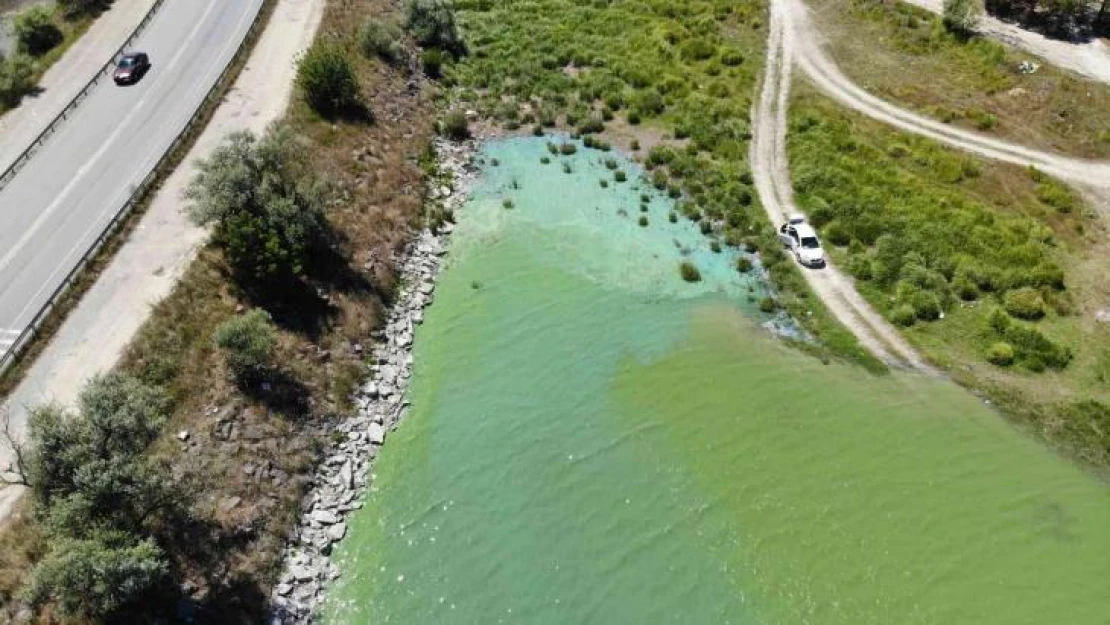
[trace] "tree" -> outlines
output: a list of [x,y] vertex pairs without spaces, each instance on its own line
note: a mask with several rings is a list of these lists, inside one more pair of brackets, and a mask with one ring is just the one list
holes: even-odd
[[84,14],[93,14],[103,10],[109,5],[111,0],[56,0],[57,5],[62,8],[66,15],[73,16],[78,16]]
[[951,32],[964,36],[972,34],[977,26],[979,15],[978,0],[944,0],[943,9],[943,21],[946,28]]
[[89,538],[77,539],[64,538],[53,542],[47,554],[31,571],[30,580],[23,593],[25,599],[36,608],[51,599],[63,614],[99,620],[133,601],[164,578],[168,572],[168,563],[162,550],[149,539],[141,540],[122,532],[101,531]]
[[342,48],[336,43],[324,41],[316,41],[298,62],[296,82],[310,107],[322,116],[329,118],[351,114],[359,109],[359,86],[352,66]]
[[63,34],[55,23],[53,11],[45,6],[33,6],[17,14],[12,23],[12,30],[18,43],[20,50],[35,56],[40,56],[56,46],[63,40]]
[[228,319],[217,328],[214,338],[216,344],[223,352],[231,370],[242,382],[261,378],[271,366],[276,341],[274,328],[269,314],[261,309],[255,309],[245,314]]
[[305,271],[311,249],[325,232],[324,208],[327,196],[327,185],[311,172],[303,157],[304,151],[290,130],[283,126],[271,126],[260,139],[250,132],[244,131],[229,134],[211,156],[198,163],[197,172],[185,191],[190,218],[199,225],[215,225],[214,240],[223,247],[229,263],[242,279],[268,286],[286,285]]
[[420,45],[424,47],[436,48],[458,56],[466,53],[465,45],[458,31],[454,16],[453,3],[449,0],[408,0],[405,9],[405,25]]
[[0,103],[6,106],[11,107],[18,105],[22,97],[33,89],[34,61],[28,54],[18,53],[0,63]]

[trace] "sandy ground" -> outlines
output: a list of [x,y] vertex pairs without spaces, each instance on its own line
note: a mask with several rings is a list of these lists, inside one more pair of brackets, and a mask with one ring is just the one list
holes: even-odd
[[[194,161],[207,155],[229,131],[244,129],[260,132],[285,112],[292,90],[295,57],[310,45],[322,17],[325,0],[280,0],[268,25],[252,53],[243,72],[182,164],[168,179],[129,238],[56,335],[0,410],[7,410],[12,423],[17,427],[25,422],[26,408],[51,400],[70,405],[87,379],[111,368],[149,314],[151,306],[169,294],[180,275],[195,256],[207,233],[188,222],[183,213],[182,192],[192,173]],[[7,515],[20,492],[12,488],[0,491],[0,518]],[[0,448],[0,468],[10,463],[10,450]]]
[[[773,224],[781,224],[787,215],[800,212],[794,202],[786,149],[787,115],[795,47],[795,33],[786,14],[790,9],[783,2],[772,3],[767,57],[761,93],[754,112],[751,158],[756,188],[763,206]],[[932,373],[931,369],[917,353],[888,322],[872,309],[855,290],[852,281],[831,263],[820,269],[801,268],[806,281],[839,321],[855,334],[862,345],[881,360],[891,366]]]
[[[1039,34],[999,20],[984,14],[980,19],[977,30],[984,35],[1043,58],[1050,63],[1075,72],[1085,77],[1103,82],[1110,83],[1110,49],[1098,39],[1083,43],[1073,43],[1047,38]],[[943,0],[903,0],[909,3],[938,14],[942,12]]]
[[66,105],[115,52],[136,27],[153,4],[155,0],[115,0],[110,9],[100,16],[77,42],[45,73],[40,82],[38,94],[25,97],[19,106],[0,117],[0,171],[6,169],[14,160]]

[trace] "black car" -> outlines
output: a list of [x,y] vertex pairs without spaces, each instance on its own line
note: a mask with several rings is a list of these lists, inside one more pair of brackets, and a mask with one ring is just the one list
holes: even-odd
[[123,55],[120,59],[114,72],[113,77],[115,82],[120,85],[127,84],[133,84],[142,78],[151,65],[147,54],[142,52],[134,52]]

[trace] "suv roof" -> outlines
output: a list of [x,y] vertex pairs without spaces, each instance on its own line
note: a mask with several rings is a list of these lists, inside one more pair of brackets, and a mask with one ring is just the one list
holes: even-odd
[[798,223],[793,226],[799,238],[816,237],[816,233],[814,229],[809,225],[804,223]]

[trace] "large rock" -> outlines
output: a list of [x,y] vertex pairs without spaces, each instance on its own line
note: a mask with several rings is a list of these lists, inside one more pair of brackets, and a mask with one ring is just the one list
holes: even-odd
[[375,422],[370,424],[367,432],[369,441],[373,444],[380,445],[384,443],[385,435],[385,428],[380,424]]
[[316,509],[311,515],[311,521],[321,525],[331,525],[337,523],[339,520],[338,516],[332,511],[324,509]]

